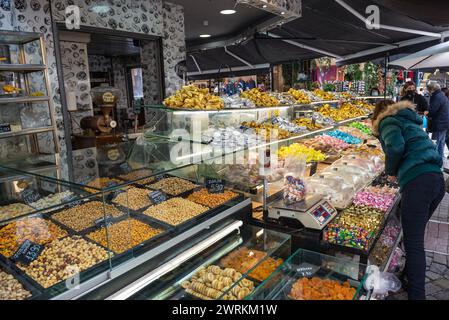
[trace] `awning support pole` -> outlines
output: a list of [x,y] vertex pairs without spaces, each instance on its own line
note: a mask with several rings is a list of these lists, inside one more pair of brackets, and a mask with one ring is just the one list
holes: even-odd
[[201,75],[202,73],[202,72],[201,68],[200,68],[198,63],[196,59],[193,55],[190,55],[190,56],[194,62],[197,68],[200,73]]
[[[336,54],[319,49],[306,45],[299,43],[295,41],[289,40],[280,40],[282,41],[292,45],[295,46],[311,51],[323,54],[323,55],[333,57],[339,59],[343,58],[342,57]],[[277,35],[272,33],[268,33],[269,36],[273,38],[281,38],[281,37]]]
[[225,46],[224,49],[227,54],[238,60],[251,68],[254,68],[254,66],[247,61],[237,55],[233,53],[227,49],[227,46]]
[[[426,36],[428,36],[438,38],[442,38],[442,34],[438,33],[430,32],[425,31],[399,27],[387,25],[380,24],[375,26],[379,28],[380,29],[384,29],[401,32],[421,35]],[[369,22],[366,18],[353,8],[342,0],[333,0],[337,3],[355,16],[360,20],[364,22],[369,24]]]

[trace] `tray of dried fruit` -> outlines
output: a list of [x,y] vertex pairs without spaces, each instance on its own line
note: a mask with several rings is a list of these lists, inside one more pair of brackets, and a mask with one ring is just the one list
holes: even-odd
[[366,266],[350,260],[325,255],[318,253],[300,249],[296,253],[291,256],[252,293],[245,298],[248,300],[359,300],[364,293],[363,286],[365,279]]
[[[1,227],[0,236],[4,240],[0,247],[0,260],[7,271],[14,274],[25,283],[29,284],[36,289],[32,298],[40,299],[64,292],[68,289],[93,277],[100,271],[108,270],[109,264],[110,252],[105,248],[98,245],[92,241],[76,234],[62,224],[50,219],[44,214],[34,214],[22,219],[17,220]],[[42,246],[40,253],[34,260],[27,261],[22,259],[16,259],[15,254],[26,240]]]

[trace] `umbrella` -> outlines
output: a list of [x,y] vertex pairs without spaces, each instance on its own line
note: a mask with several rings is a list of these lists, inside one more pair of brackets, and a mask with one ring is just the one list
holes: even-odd
[[449,67],[449,42],[444,42],[415,53],[396,60],[389,63],[389,65],[399,66],[404,68],[408,70],[417,69],[441,68],[445,67]]

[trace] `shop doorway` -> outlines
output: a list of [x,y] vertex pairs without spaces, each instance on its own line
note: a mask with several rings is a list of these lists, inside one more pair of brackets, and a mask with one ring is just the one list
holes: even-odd
[[[158,37],[86,27],[76,31],[67,31],[64,25],[58,25],[58,31],[57,44],[60,52],[61,94],[63,109],[70,128],[66,135],[71,136],[72,150],[94,147],[125,141],[131,133],[138,132],[144,128],[147,123],[145,108],[140,107],[147,104],[159,104],[163,101],[152,101],[163,98],[163,72],[161,68],[161,41]],[[152,84],[144,86],[145,82]]]

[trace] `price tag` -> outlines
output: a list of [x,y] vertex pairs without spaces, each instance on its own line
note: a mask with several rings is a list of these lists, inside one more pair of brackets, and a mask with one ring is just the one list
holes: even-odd
[[161,191],[155,191],[148,194],[148,197],[153,204],[157,205],[167,200],[167,197],[165,193]]
[[165,176],[164,174],[159,174],[155,176],[155,179],[158,181],[162,180],[166,177]]
[[34,243],[28,240],[25,240],[20,246],[19,248],[11,258],[14,261],[23,264],[28,265],[32,262],[37,259],[44,249],[44,246],[36,243]]
[[121,163],[120,167],[122,170],[124,174],[130,173],[133,170],[127,162],[126,162],[122,164]]
[[4,133],[11,132],[11,127],[9,123],[3,123],[5,124],[0,124],[0,133]]
[[218,179],[206,178],[206,187],[208,191],[209,192],[214,194],[223,193],[224,193],[225,188],[224,186],[224,182],[222,179]]
[[27,204],[33,203],[37,201],[41,198],[41,196],[36,190],[29,188],[27,188],[21,192],[21,197],[23,201]]
[[114,221],[112,216],[109,216],[105,217],[95,220],[95,225],[99,227],[110,226]]
[[69,208],[75,207],[82,204],[84,202],[80,199],[75,201],[72,200],[76,199],[76,196],[67,196],[61,200],[62,202],[67,204],[65,206]]
[[125,192],[125,190],[123,189],[120,189],[116,190],[112,192],[110,192],[106,197],[106,199],[109,203],[110,202],[120,194]]

